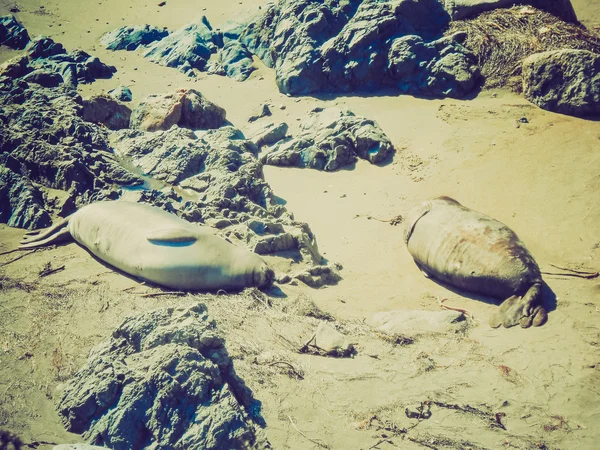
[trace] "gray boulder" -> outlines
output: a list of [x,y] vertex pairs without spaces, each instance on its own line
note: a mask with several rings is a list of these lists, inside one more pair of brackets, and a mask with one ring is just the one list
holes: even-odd
[[288,129],[288,125],[283,122],[276,125],[273,123],[266,124],[261,127],[252,134],[250,139],[259,147],[266,145],[272,145],[284,139],[287,134]]
[[5,153],[0,156],[0,221],[12,227],[34,229],[46,227],[50,225],[52,221],[50,216],[44,207],[44,201],[42,193],[39,188],[35,187],[30,180],[18,173],[19,162]]
[[13,15],[8,15],[0,17],[0,45],[5,45],[15,49],[24,49],[30,40],[27,30],[19,23]]
[[226,113],[224,109],[206,99],[200,92],[192,89],[180,89],[172,93],[161,95],[152,95],[141,101],[133,110],[130,124],[131,128],[148,131],[167,130],[175,125],[192,129],[208,129],[220,127],[225,122]]
[[237,81],[245,81],[256,68],[253,64],[252,53],[243,45],[238,41],[233,40],[228,42],[217,52],[217,64],[223,71],[225,75]]
[[109,91],[108,90],[108,94],[116,100],[125,102],[129,102],[132,101],[132,93],[130,89],[126,86],[121,85],[116,88]]
[[134,51],[140,46],[146,46],[156,41],[163,39],[170,33],[165,29],[152,26],[146,25],[137,26],[133,27],[127,26],[122,27],[105,34],[100,38],[100,42],[109,50],[123,50]]
[[260,429],[264,421],[260,413],[260,404],[236,374],[225,347],[225,343],[208,316],[205,305],[198,305],[190,308],[162,309],[127,318],[112,334],[111,338],[92,349],[86,363],[67,384],[56,408],[67,430],[82,434],[90,444],[104,445],[114,450],[165,448],[208,449],[235,448],[263,448],[269,446]]
[[83,100],[83,105],[82,116],[84,120],[98,124],[102,124],[110,129],[115,130],[121,129],[129,127],[131,112],[129,108],[108,95],[95,95],[88,99]]
[[35,83],[47,88],[53,88],[58,86],[63,83],[63,79],[61,75],[53,71],[45,69],[37,69],[39,70],[34,70],[23,77],[23,81],[30,83]]
[[70,85],[76,87],[78,83],[90,83],[99,78],[110,78],[116,72],[116,68],[105,64],[96,57],[94,57],[81,50],[77,50],[67,53],[62,44],[56,43],[50,38],[41,36],[30,42],[27,48],[28,53],[31,60],[28,65],[29,70],[42,70],[48,72],[54,72],[62,77],[64,84]]
[[530,5],[554,15],[565,21],[572,22],[577,22],[577,18],[570,0],[443,0],[443,4],[453,20],[461,20],[476,16],[484,12],[500,8],[507,8],[517,4]]
[[330,108],[324,109],[318,108],[309,114],[308,119],[301,124],[301,130],[298,135],[285,141],[280,141],[264,154],[261,158],[264,164],[280,166],[290,166],[328,171],[334,171],[355,162],[359,156],[373,164],[384,162],[393,154],[394,150],[392,143],[374,121],[355,115],[350,111],[337,108]]
[[[267,65],[276,70],[276,81],[281,92],[288,94],[306,94],[314,92],[335,92],[372,91],[399,86],[403,92],[419,95],[461,97],[476,87],[479,76],[475,56],[460,44],[458,39],[438,40],[451,19],[437,0],[398,0],[391,2],[368,0],[349,2],[301,0],[281,0],[276,4],[269,5],[262,14],[252,21],[240,35],[239,40]],[[393,69],[397,64],[391,47],[395,40],[412,35],[417,40],[407,40],[406,45],[419,47],[409,50],[418,70],[408,75]]]
[[524,60],[522,69],[523,83],[523,95],[531,102],[544,109],[554,112],[576,116],[595,115],[600,114],[600,54],[593,53],[585,50],[559,50],[534,54]]
[[212,52],[216,51],[216,47],[212,41],[212,30],[207,20],[204,18],[197,23],[191,23],[176,31],[170,34],[166,37],[147,46],[143,54],[143,56],[156,63],[161,65],[185,70],[185,65],[194,69],[204,70]]

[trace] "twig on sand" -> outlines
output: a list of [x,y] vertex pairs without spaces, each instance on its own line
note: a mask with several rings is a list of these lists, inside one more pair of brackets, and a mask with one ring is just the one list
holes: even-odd
[[354,218],[358,218],[365,217],[369,220],[376,220],[385,223],[389,223],[394,226],[399,224],[403,222],[403,217],[400,215],[394,217],[390,219],[382,219],[366,214],[358,214],[354,216]]
[[39,277],[45,277],[52,274],[65,269],[65,265],[62,265],[62,266],[55,268],[48,267],[39,272]]
[[134,295],[138,295],[141,297],[147,297],[145,298],[151,297],[155,297],[169,295],[182,296],[187,294],[186,292],[178,291],[175,291],[171,292],[166,292],[146,293],[133,293]]
[[15,249],[7,251],[0,253],[0,256],[9,254],[21,251],[23,250],[16,248],[18,249]]
[[14,262],[29,255],[34,253],[38,251],[40,249],[35,249],[27,253],[21,255],[5,263],[0,264],[0,267],[5,266]]
[[560,270],[571,272],[572,273],[568,273],[546,272],[542,271],[541,273],[547,275],[582,278],[587,279],[592,279],[597,277],[600,275],[598,271],[580,270],[576,270],[563,267],[549,263],[549,265],[556,268]]
[[291,416],[287,415],[290,422],[296,431],[303,436],[303,437],[317,445],[323,448],[329,449],[330,447],[320,439],[314,439],[310,438],[304,433],[298,429],[298,428],[291,417]]
[[304,353],[308,350],[309,344],[310,346],[316,336],[316,333],[314,333],[311,337],[299,350],[300,353]]
[[288,366],[290,369],[292,373],[296,378],[301,380],[305,378],[304,377],[291,363],[284,361],[275,361],[267,365],[270,366],[274,366],[282,364]]
[[447,298],[443,298],[441,299],[438,295],[437,299],[439,304],[443,309],[456,311],[464,314],[472,320],[476,320],[475,319],[474,315],[470,312],[468,310],[456,307],[449,306],[444,304],[444,302],[448,300]]

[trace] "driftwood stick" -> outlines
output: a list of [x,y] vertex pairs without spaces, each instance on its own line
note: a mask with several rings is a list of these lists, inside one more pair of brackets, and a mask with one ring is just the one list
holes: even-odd
[[38,251],[38,248],[27,253],[21,255],[5,263],[0,264],[0,267],[5,266],[14,262],[24,257],[34,253]]
[[63,265],[59,267],[53,269],[45,270],[39,273],[39,277],[44,277],[52,274],[65,269],[65,265]]
[[546,272],[542,271],[541,273],[547,275],[559,276],[568,277],[574,277],[587,279],[591,279],[595,278],[599,276],[599,272],[595,271],[583,270],[576,270],[563,267],[549,263],[549,265],[560,270],[566,271],[572,273],[568,273]]
[[171,292],[167,292],[147,293],[144,294],[140,293],[135,293],[133,294],[138,295],[141,297],[147,297],[145,298],[151,297],[155,297],[169,295],[181,296],[186,295],[186,292],[178,291],[175,291]]

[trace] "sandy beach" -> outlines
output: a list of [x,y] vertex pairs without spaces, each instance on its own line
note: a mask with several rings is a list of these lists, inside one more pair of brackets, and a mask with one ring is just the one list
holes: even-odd
[[[58,389],[85,361],[90,348],[107,338],[128,315],[163,307],[204,303],[225,339],[237,373],[262,404],[265,432],[274,449],[393,449],[445,448],[594,449],[600,436],[600,280],[543,275],[548,286],[549,320],[542,328],[491,329],[486,321],[497,305],[453,292],[423,276],[406,249],[402,234],[404,224],[392,225],[391,219],[405,215],[422,200],[447,195],[510,226],[527,246],[544,272],[556,272],[554,266],[600,271],[600,126],[597,119],[583,119],[545,111],[508,90],[485,90],[468,100],[418,98],[408,95],[286,96],[277,90],[274,71],[255,58],[256,71],[244,82],[201,72],[196,79],[144,59],[139,52],[107,51],[98,41],[103,34],[123,25],[151,24],[176,29],[204,14],[215,27],[265,6],[262,0],[234,2],[169,0],[160,8],[158,2],[102,0],[89,3],[72,1],[0,0],[0,16],[13,13],[33,37],[43,33],[71,50],[79,48],[118,68],[113,77],[78,86],[83,98],[125,85],[133,91],[133,105],[148,96],[192,87],[226,110],[228,121],[248,135],[257,124],[286,122],[293,135],[302,119],[316,107],[338,106],[378,122],[397,151],[390,162],[377,166],[363,160],[336,172],[264,166],[265,179],[297,221],[309,223],[322,255],[331,264],[340,264],[342,280],[337,285],[314,289],[302,283],[281,285],[282,295],[258,303],[250,294],[141,297],[135,293],[150,289],[100,263],[74,243],[34,253],[0,268],[0,427],[16,434],[32,448],[51,449],[55,444],[83,442],[81,436],[65,431],[55,410]],[[473,314],[465,328],[454,333],[424,333],[407,344],[389,342],[366,323],[374,313],[401,309],[438,311],[442,299]],[[297,352],[325,315],[333,316],[337,329],[348,336],[359,352],[352,358],[333,358]],[[600,26],[600,1],[572,0],[578,19],[590,29]],[[15,248],[25,231],[0,224],[0,253]],[[248,118],[263,103],[271,105],[272,115],[249,124]],[[283,271],[293,263],[279,255],[264,257],[276,270]],[[429,419],[413,419],[405,412],[425,405],[432,411]],[[39,272],[48,262],[66,269],[41,279]],[[20,51],[0,48],[0,63],[14,57]],[[3,264],[17,255],[1,255]]]

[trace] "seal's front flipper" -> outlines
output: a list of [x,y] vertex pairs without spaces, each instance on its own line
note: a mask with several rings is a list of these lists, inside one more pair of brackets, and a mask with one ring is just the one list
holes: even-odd
[[183,246],[190,245],[197,241],[198,237],[194,231],[184,228],[167,228],[150,232],[146,237],[148,241],[155,245],[176,246]]

